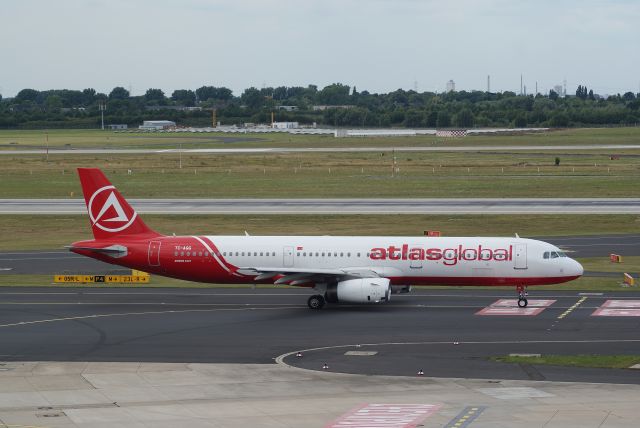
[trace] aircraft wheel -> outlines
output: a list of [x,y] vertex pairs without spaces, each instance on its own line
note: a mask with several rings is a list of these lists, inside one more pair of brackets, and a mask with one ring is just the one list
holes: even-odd
[[518,305],[520,308],[524,308],[527,307],[528,303],[527,299],[522,297],[518,299]]
[[312,295],[308,300],[308,304],[309,308],[317,310],[322,309],[325,304],[325,300],[323,296],[321,295]]

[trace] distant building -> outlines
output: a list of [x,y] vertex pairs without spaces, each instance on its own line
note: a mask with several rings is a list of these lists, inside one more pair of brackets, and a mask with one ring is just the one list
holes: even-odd
[[159,130],[175,128],[176,127],[176,123],[172,121],[164,120],[151,120],[147,121],[144,121],[142,125],[139,126],[139,129],[148,130]]
[[272,128],[275,129],[294,129],[299,128],[299,123],[297,122],[273,122],[272,124]]
[[323,111],[329,109],[349,109],[355,107],[354,105],[315,105],[312,107],[314,111]]
[[275,107],[279,110],[282,110],[292,112],[290,111],[295,111],[299,110],[298,106],[290,105],[282,105]]
[[455,83],[453,80],[449,80],[446,85],[446,92],[455,92]]
[[202,111],[202,107],[197,107],[175,106],[169,106],[155,105],[151,105],[149,106],[145,106],[145,109],[148,110],[154,111],[161,110],[166,110],[187,111]]
[[113,130],[121,130],[128,129],[128,125],[126,124],[108,124],[107,127],[108,129]]

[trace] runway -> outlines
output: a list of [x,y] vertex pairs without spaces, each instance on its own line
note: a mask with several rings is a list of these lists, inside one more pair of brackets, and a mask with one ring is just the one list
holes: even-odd
[[270,147],[248,148],[213,148],[191,149],[105,149],[101,148],[93,149],[51,149],[47,150],[43,148],[39,150],[0,150],[0,155],[40,155],[44,154],[55,155],[66,155],[75,154],[84,155],[107,154],[158,154],[177,153],[181,152],[187,154],[266,154],[271,153],[275,154],[288,153],[351,153],[374,152],[464,152],[503,151],[557,151],[562,150],[566,151],[589,150],[629,150],[640,149],[640,145],[632,144],[582,144],[580,145],[502,145],[480,146],[476,145],[458,146],[397,146],[365,147]]
[[[637,317],[596,317],[591,315],[608,300],[640,299],[640,294],[635,292],[580,295],[574,292],[530,292],[529,299],[547,299],[552,304],[536,316],[479,316],[478,312],[499,299],[515,297],[510,291],[462,289],[421,290],[409,295],[394,295],[390,303],[376,306],[332,305],[321,311],[312,311],[305,306],[309,291],[294,289],[262,289],[232,288],[210,289],[87,289],[19,288],[3,287],[0,291],[0,339],[3,361],[81,361],[264,364],[277,363],[318,370],[326,363],[333,372],[409,376],[421,368],[427,376],[442,377],[628,383],[640,384],[640,371],[532,366],[495,362],[488,358],[516,353],[569,354],[640,354]],[[346,351],[367,351],[375,354],[351,356]],[[303,351],[303,357],[295,357],[297,351]]]
[[[141,214],[178,214],[183,215],[206,214],[640,214],[640,198],[458,198],[442,199],[345,198],[341,199],[129,199],[130,204]],[[85,202],[80,199],[0,199],[0,214],[86,214]]]

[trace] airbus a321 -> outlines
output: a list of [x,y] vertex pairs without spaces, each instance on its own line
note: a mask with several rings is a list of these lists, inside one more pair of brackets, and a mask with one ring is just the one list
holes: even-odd
[[387,303],[393,294],[410,292],[411,285],[485,286],[514,286],[518,294],[518,306],[527,307],[526,286],[566,283],[583,275],[583,267],[555,246],[542,241],[515,237],[450,237],[332,236],[165,236],[150,229],[98,168],[78,168],[79,175],[94,237],[94,239],[72,243],[70,251],[109,263],[168,277],[198,282],[233,284],[281,284],[312,288],[316,292],[308,298],[308,307],[319,310],[327,303]]

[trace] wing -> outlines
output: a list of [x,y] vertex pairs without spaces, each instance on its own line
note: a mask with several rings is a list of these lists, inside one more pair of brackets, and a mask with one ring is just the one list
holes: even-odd
[[278,268],[256,267],[241,267],[236,272],[244,275],[255,276],[254,281],[260,281],[273,280],[274,285],[285,284],[295,286],[299,286],[334,280],[339,281],[349,279],[379,277],[381,273],[374,268],[350,268],[330,269],[316,268],[312,269],[304,268]]

